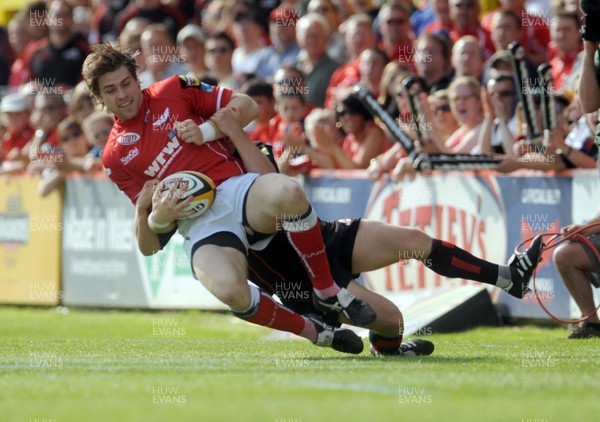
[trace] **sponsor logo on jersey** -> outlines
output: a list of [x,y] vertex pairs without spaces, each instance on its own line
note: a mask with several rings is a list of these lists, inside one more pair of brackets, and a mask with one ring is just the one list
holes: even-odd
[[200,85],[201,89],[206,92],[209,93],[211,93],[212,92],[214,87],[211,85],[207,84],[203,82],[201,82]]
[[122,134],[117,137],[117,142],[122,145],[130,145],[134,144],[139,141],[140,137],[141,136],[137,133],[132,132],[129,132]]
[[167,167],[176,156],[180,153],[183,148],[175,134],[175,131],[171,131],[168,135],[170,140],[144,172],[148,177],[160,177],[164,172]]
[[160,126],[167,122],[168,119],[170,114],[170,110],[169,107],[167,107],[159,118],[155,120],[152,124],[154,126]]
[[121,162],[125,165],[126,165],[139,155],[139,151],[137,147],[136,147],[129,151],[129,152],[126,156],[121,158]]

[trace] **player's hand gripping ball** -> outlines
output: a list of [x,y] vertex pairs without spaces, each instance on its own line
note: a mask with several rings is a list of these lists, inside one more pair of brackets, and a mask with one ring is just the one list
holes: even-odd
[[198,217],[205,213],[213,204],[216,192],[216,187],[213,181],[209,177],[202,173],[194,171],[182,171],[171,174],[161,181],[161,189],[164,196],[175,183],[181,194],[180,202],[191,196],[191,202],[182,210],[191,213],[179,220],[192,219]]

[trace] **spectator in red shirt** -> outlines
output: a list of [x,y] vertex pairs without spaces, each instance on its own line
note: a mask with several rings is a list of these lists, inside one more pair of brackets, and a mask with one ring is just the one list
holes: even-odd
[[[26,47],[32,39],[28,30],[28,24],[27,16],[21,12],[12,17],[8,25],[8,37],[11,49],[15,57],[10,68],[10,74],[8,82],[8,86],[14,88],[18,86],[25,80],[23,76],[27,77],[28,72],[27,67],[27,63],[25,59],[25,51]],[[25,71],[25,75],[21,74]]]
[[327,91],[325,106],[328,108],[334,108],[336,102],[344,96],[343,94],[336,96],[336,92],[343,92],[348,88],[353,86],[360,80],[359,57],[362,52],[369,48],[376,46],[376,37],[373,28],[373,21],[367,14],[356,14],[347,19],[342,25],[342,30],[351,61],[337,69],[332,75],[330,81]]
[[273,92],[273,86],[264,80],[258,79],[253,79],[246,82],[240,91],[247,95],[256,102],[259,108],[259,113],[257,119],[245,128],[246,132],[249,132],[248,137],[254,141],[260,141],[264,143],[271,143],[269,123],[272,118],[276,115],[275,108],[275,100]]
[[500,0],[501,7],[485,13],[481,20],[481,26],[491,33],[493,30],[494,20],[495,16],[503,11],[511,11],[517,16],[520,22],[520,34],[519,41],[524,47],[528,58],[536,67],[547,60],[548,45],[550,42],[550,33],[548,21],[544,16],[536,16],[528,13],[525,7],[525,0]]
[[450,0],[450,13],[453,23],[453,27],[450,33],[451,40],[456,43],[459,39],[467,35],[471,35],[480,45],[483,51],[485,59],[489,58],[495,51],[489,31],[483,28],[479,23],[480,7],[478,0]]
[[427,25],[426,25],[423,32],[428,33],[443,31],[450,33],[453,27],[453,23],[450,14],[450,9],[449,0],[432,0],[432,6],[435,17],[435,21]]
[[23,96],[19,94],[10,94],[1,99],[0,105],[0,112],[1,124],[7,129],[2,139],[2,157],[3,161],[10,160],[18,160],[20,155],[21,151],[33,136],[34,129],[30,122],[29,118],[30,112],[27,106],[27,99]]
[[555,89],[559,92],[566,90],[573,90],[575,87],[565,85],[572,73],[578,55],[583,49],[581,38],[579,34],[580,23],[575,13],[561,12],[556,15],[551,28],[552,42],[556,49],[556,53],[550,62],[552,69],[552,74],[554,81]]

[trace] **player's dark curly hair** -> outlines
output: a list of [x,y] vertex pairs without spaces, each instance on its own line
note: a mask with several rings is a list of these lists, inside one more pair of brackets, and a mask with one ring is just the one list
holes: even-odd
[[134,59],[135,55],[128,50],[119,45],[103,44],[92,45],[92,53],[88,55],[83,64],[82,73],[84,79],[90,91],[96,99],[100,98],[99,83],[99,78],[106,73],[112,72],[123,66],[127,68],[133,77],[137,80],[137,71],[138,67]]

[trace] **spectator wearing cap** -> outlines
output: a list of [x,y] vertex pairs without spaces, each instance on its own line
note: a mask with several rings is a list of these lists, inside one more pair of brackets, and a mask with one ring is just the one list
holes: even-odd
[[328,22],[323,16],[313,13],[303,16],[298,22],[296,28],[296,33],[299,45],[301,48],[298,59],[297,66],[305,76],[305,80],[308,91],[306,98],[307,102],[318,107],[323,107],[326,95],[326,90],[329,84],[331,76],[336,69],[339,68],[340,64],[328,56],[326,50],[331,32]]
[[208,75],[213,77],[218,81],[218,85],[226,88],[233,89],[236,87],[236,79],[232,67],[232,57],[235,46],[232,37],[223,32],[208,37],[206,42],[205,63],[209,71]]
[[2,125],[7,129],[2,139],[2,161],[18,159],[21,151],[27,144],[34,135],[34,129],[30,122],[29,117],[30,113],[28,109],[26,97],[16,93],[7,95],[0,101],[0,117]]
[[343,64],[349,61],[350,57],[345,44],[343,35],[339,31],[340,22],[338,16],[336,8],[332,0],[310,0],[307,6],[307,12],[320,14],[326,18],[332,31],[327,47],[327,53],[330,57],[334,58],[339,62]]
[[141,44],[146,63],[146,70],[139,74],[139,78],[142,88],[146,88],[155,82],[160,81],[172,76],[187,73],[187,69],[179,55],[179,51],[174,42],[166,26],[162,24],[150,24],[144,31],[141,36]]
[[382,129],[376,125],[371,114],[367,111],[354,94],[351,94],[342,100],[337,108],[337,112],[342,129],[346,135],[343,140],[341,145],[335,142],[325,142],[329,150],[330,155],[334,158],[336,168],[341,169],[365,169],[369,166],[370,160],[384,152],[387,146],[386,141],[385,134]]
[[269,20],[269,32],[271,39],[271,45],[266,48],[266,52],[258,64],[256,71],[257,76],[261,78],[272,78],[277,70],[281,68],[293,65],[297,60],[300,49],[297,42],[296,35],[296,24],[300,16],[300,12],[295,9],[288,9],[280,7],[275,9],[270,13]]
[[253,11],[239,13],[234,16],[233,29],[234,38],[237,44],[232,57],[232,66],[234,74],[255,74],[259,65],[260,61],[267,57],[268,52],[261,43],[263,31],[260,20]]
[[181,56],[184,64],[188,67],[188,76],[201,75],[207,72],[207,68],[204,61],[205,51],[205,37],[200,26],[193,24],[187,24],[177,35],[177,44],[181,51]]
[[120,34],[128,21],[136,17],[144,18],[153,23],[165,25],[172,39],[175,40],[178,33],[185,24],[185,19],[178,10],[170,6],[162,4],[160,0],[133,0],[120,12],[116,16],[113,29],[116,34]]

